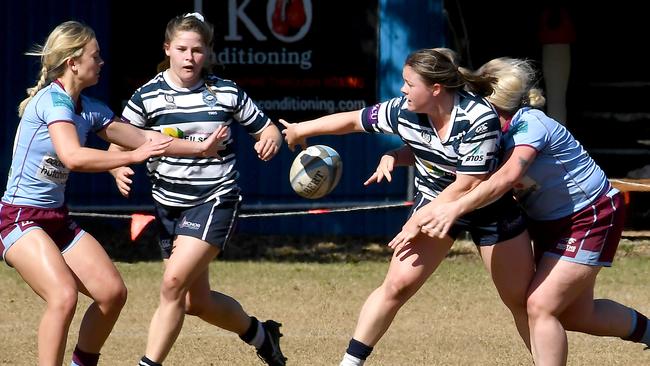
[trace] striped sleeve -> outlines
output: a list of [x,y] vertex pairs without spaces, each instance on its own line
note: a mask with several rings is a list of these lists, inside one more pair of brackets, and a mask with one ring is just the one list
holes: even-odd
[[264,114],[264,113],[247,94],[244,90],[235,85],[236,91],[236,97],[233,118],[241,124],[247,132],[252,135],[259,133],[272,122],[270,118]]
[[144,105],[142,97],[142,88],[138,88],[134,93],[130,99],[127,103],[124,109],[122,114],[122,118],[127,120],[132,124],[139,127],[144,127],[147,120],[145,116],[146,111]]

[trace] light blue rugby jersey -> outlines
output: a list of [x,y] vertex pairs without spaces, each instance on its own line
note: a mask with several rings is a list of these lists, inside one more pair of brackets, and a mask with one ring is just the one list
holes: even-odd
[[552,220],[568,216],[584,208],[610,187],[606,175],[567,129],[539,110],[526,107],[519,110],[513,117],[509,125],[505,126],[503,137],[505,151],[510,150],[516,146],[525,145],[533,147],[537,152],[535,159],[522,179],[515,186],[514,192],[526,213],[532,218],[538,220]]
[[415,187],[430,199],[434,198],[456,179],[456,173],[469,174],[483,174],[492,172],[496,168],[500,139],[500,124],[497,113],[485,99],[469,92],[459,91],[456,95],[450,119],[452,124],[447,136],[439,137],[426,115],[412,112],[406,109],[407,97],[399,97],[365,108],[361,112],[361,122],[366,132],[395,134],[399,136],[405,144],[409,146],[415,155]]
[[75,124],[81,146],[85,144],[89,131],[96,132],[107,126],[115,115],[103,102],[80,95],[81,111],[76,114],[73,100],[58,83],[53,82],[38,92],[27,105],[19,124],[14,142],[12,161],[6,189],[1,201],[15,205],[54,208],[61,207],[64,203],[64,193],[69,171],[57,156],[49,134],[48,127],[51,123],[62,121]]
[[[272,122],[256,105],[241,88],[232,81],[223,79],[210,75],[206,81],[213,93],[208,90],[206,84],[202,82],[190,88],[182,88],[173,83],[165,71],[160,73],[134,93],[123,112],[123,117],[138,127],[146,128],[194,141],[202,141],[221,125],[232,127],[233,122],[238,122],[251,136],[260,132]],[[154,199],[162,205],[178,207],[190,207],[230,193],[237,188],[236,181],[239,174],[235,169],[235,154],[233,136],[229,135],[225,142],[225,150],[220,151],[222,160],[215,158],[167,157],[150,158],[147,164],[147,170],[152,183],[152,194]]]

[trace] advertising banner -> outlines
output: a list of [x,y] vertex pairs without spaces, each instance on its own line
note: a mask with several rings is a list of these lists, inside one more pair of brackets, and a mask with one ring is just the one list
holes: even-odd
[[377,85],[377,1],[347,1],[277,0],[258,1],[246,0],[230,0],[226,1],[207,1],[203,3],[203,10],[208,20],[215,24],[215,52],[224,69],[216,71],[218,75],[236,81],[274,121],[279,118],[295,121],[343,111],[357,110],[375,102]]

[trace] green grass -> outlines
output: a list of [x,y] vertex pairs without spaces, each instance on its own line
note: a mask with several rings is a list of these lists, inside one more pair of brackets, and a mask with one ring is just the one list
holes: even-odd
[[[386,272],[388,256],[369,261],[319,263],[315,262],[215,261],[210,267],[212,287],[238,299],[249,313],[261,319],[273,318],[283,323],[283,349],[292,365],[335,365],[340,361],[354,328],[360,307],[370,292],[381,283]],[[471,246],[456,245],[453,256],[448,257],[415,297],[403,308],[369,360],[368,365],[531,365],[532,361],[517,334],[507,309],[502,305],[486,273]],[[134,365],[144,352],[149,321],[158,301],[158,288],[162,271],[161,262],[116,263],[129,289],[129,299],[113,332],[102,350],[102,365]],[[0,365],[32,365],[36,363],[36,329],[44,304],[12,269],[3,264],[0,268],[0,331],[3,335],[0,344]],[[192,317],[187,317],[182,332],[164,365],[260,365],[254,350],[235,335],[208,325]],[[622,246],[614,266],[601,272],[596,290],[597,296],[607,297],[635,307],[646,314],[650,313],[650,292],[647,285],[650,274],[649,245]],[[642,346],[612,338],[602,338],[570,333],[569,365],[635,365],[650,364],[650,351],[642,352]],[[85,298],[80,303],[68,340],[66,363],[74,346],[79,320],[89,301]]]

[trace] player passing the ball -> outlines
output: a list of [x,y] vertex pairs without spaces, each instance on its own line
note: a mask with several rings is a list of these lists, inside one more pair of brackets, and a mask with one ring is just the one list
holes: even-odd
[[488,62],[477,71],[477,75],[492,75],[497,78],[494,93],[486,98],[498,109],[503,131],[503,146],[506,156],[502,166],[488,179],[460,199],[444,203],[434,202],[420,211],[422,215],[413,219],[413,224],[394,239],[394,245],[399,246],[420,235],[420,231],[432,237],[444,237],[457,219],[512,190],[529,218],[528,224],[534,247],[537,269],[529,290],[527,304],[534,361],[535,365],[566,365],[568,349],[566,329],[600,336],[613,336],[650,346],[650,324],[644,315],[633,309],[609,299],[594,299],[595,282],[601,267],[611,267],[623,229],[625,208],[621,193],[611,186],[605,174],[566,128],[537,108],[543,107],[544,101],[540,91],[534,87],[536,74],[534,67],[527,60],[500,58]]
[[[229,126],[236,122],[257,140],[254,148],[260,160],[267,161],[276,155],[282,145],[282,137],[276,126],[234,82],[220,78],[211,73],[215,58],[212,46],[213,28],[198,12],[175,17],[168,22],[165,33],[164,50],[167,57],[163,63],[161,72],[135,92],[123,111],[123,117],[136,126],[174,134],[190,140],[201,140],[210,134],[220,130],[228,132],[220,157],[210,158],[167,157],[150,159],[147,166],[151,182],[165,268],[160,289],[160,303],[151,320],[145,354],[138,364],[144,366],[160,365],[169,353],[182,327],[185,314],[194,315],[211,324],[239,335],[241,339],[255,347],[260,358],[270,365],[285,365],[286,360],[280,349],[280,324],[272,320],[261,322],[247,314],[236,300],[224,294],[211,290],[209,280],[209,264],[225,247],[231,236],[239,210],[241,197],[236,181],[239,175],[235,168],[235,149]],[[113,172],[120,190],[126,196],[129,191],[131,168],[123,168]]]
[[[26,54],[41,57],[41,69],[37,84],[27,90],[28,96],[19,105],[20,120],[16,136],[7,186],[0,204],[0,249],[6,263],[14,268],[46,305],[38,330],[38,365],[62,365],[69,327],[76,309],[79,291],[94,300],[86,311],[80,325],[78,340],[72,356],[72,365],[92,366],[97,364],[100,350],[111,331],[126,300],[127,290],[119,273],[99,243],[70,218],[65,202],[65,186],[71,171],[99,172],[142,161],[163,154],[216,154],[220,141],[215,134],[201,144],[171,138],[152,131],[143,131],[119,120],[105,104],[81,94],[84,89],[97,84],[103,62],[94,32],[89,26],[70,20],[57,26],[49,35],[45,44]],[[107,151],[84,147],[87,137],[91,131],[107,141],[130,147],[131,151]]]
[[[487,77],[475,77],[470,71],[457,66],[447,49],[421,49],[409,55],[403,68],[404,83],[401,90],[404,95],[357,111],[339,113],[300,123],[291,124],[281,120],[285,127],[283,133],[290,148],[298,144],[304,145],[306,137],[327,134],[342,134],[358,132],[396,134],[413,152],[416,169],[415,184],[417,191],[412,215],[431,200],[450,201],[457,199],[485,179],[496,168],[500,137],[499,119],[495,110],[481,95],[490,95],[493,78]],[[389,327],[397,312],[419,289],[442,261],[461,231],[468,231],[474,241],[503,301],[511,311],[521,337],[528,346],[529,341],[525,301],[527,288],[533,275],[533,262],[531,246],[523,218],[512,197],[503,197],[495,202],[458,220],[449,234],[442,238],[418,235],[400,250],[394,252],[384,281],[367,299],[361,310],[355,331],[340,365],[361,365]]]

